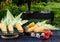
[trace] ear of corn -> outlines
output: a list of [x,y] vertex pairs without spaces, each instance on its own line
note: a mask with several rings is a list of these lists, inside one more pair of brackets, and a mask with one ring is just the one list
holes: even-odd
[[35,23],[33,22],[31,23],[27,26],[24,28],[27,30],[30,28],[35,26]]
[[7,34],[7,32],[6,25],[2,24],[0,24],[0,28],[2,32],[2,33]]
[[9,24],[8,26],[8,30],[10,33],[14,33],[14,29],[12,24]]
[[34,32],[34,29],[39,27],[36,25],[26,30],[26,32]]
[[[16,29],[18,30],[22,30],[22,31],[18,31],[20,32],[23,32],[23,30],[23,29],[21,25],[25,24],[25,23],[29,21],[27,20],[22,20],[22,18],[20,18],[22,14],[22,13],[15,17],[11,14],[9,10],[7,10],[7,13],[6,17],[1,20],[1,24],[5,24],[1,26],[0,27],[0,28],[2,32],[5,31],[7,32],[7,28],[9,32],[12,33],[14,32],[14,27],[18,28]],[[5,27],[8,26],[8,28]],[[17,25],[17,23],[18,23],[18,24]],[[5,30],[4,31],[4,29],[5,29]]]
[[21,25],[18,23],[16,23],[16,27],[19,32],[22,33],[23,33],[23,29]]
[[42,26],[36,28],[35,27],[34,32],[42,32],[46,29],[48,29],[46,27]]

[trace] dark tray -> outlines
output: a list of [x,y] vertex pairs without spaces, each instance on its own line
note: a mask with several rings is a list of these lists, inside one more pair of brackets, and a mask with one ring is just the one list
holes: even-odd
[[60,42],[60,30],[57,30],[53,31],[54,34],[50,39],[46,40],[39,39],[37,38],[33,38],[29,36],[25,35],[24,35],[18,38],[14,39],[7,39],[9,40],[1,39],[0,37],[0,41],[3,42]]
[[0,31],[0,36],[3,35],[9,36],[10,34],[10,36],[20,34],[16,29],[14,29],[14,33],[10,33],[4,34]]

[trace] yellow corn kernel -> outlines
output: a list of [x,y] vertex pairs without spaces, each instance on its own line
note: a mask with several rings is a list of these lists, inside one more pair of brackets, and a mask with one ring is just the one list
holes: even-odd
[[27,26],[25,28],[26,30],[36,25],[35,24],[33,21],[32,23],[31,23]]
[[34,29],[34,32],[43,32],[46,28],[47,27],[41,26],[39,27]]
[[23,33],[23,29],[21,25],[18,23],[16,23],[16,27],[19,32],[22,33]]
[[34,32],[34,29],[39,27],[36,25],[32,27],[25,31],[28,32]]
[[8,30],[10,33],[14,33],[14,29],[12,24],[9,24],[8,26]]
[[2,33],[7,34],[7,30],[6,25],[2,24],[1,23],[0,28],[2,32]]

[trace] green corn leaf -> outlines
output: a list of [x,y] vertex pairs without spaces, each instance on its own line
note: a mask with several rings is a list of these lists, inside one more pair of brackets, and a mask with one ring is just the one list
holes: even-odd
[[24,13],[21,13],[17,16],[16,16],[14,20],[18,20],[21,19],[21,15]]
[[11,22],[14,20],[14,16],[11,14],[9,10],[7,10],[7,17],[6,15],[7,19],[7,24],[13,23]]
[[60,30],[60,29],[56,27],[49,24],[45,24],[44,26],[48,28],[46,29],[55,30]]
[[7,11],[7,18],[13,20],[14,20],[14,17],[8,9]]
[[60,30],[60,29],[56,27],[49,24],[46,24],[46,21],[42,21],[44,22],[39,22],[35,24],[39,26],[44,26],[48,29],[53,30]]
[[22,20],[21,22],[22,24],[20,25],[22,25],[28,22],[28,20]]
[[11,24],[14,19],[13,15],[11,14],[9,10],[7,10],[7,14],[5,18],[1,20],[1,24],[2,23],[6,25],[10,24],[10,22]]
[[17,23],[20,23],[22,25],[26,23],[27,22],[29,21],[27,20],[22,20],[21,15],[24,13],[20,13],[18,16],[14,17],[9,10],[7,10],[7,14],[6,17],[1,20],[1,23],[5,24],[6,26],[10,24],[14,25],[13,26]]
[[21,23],[22,18],[20,18],[22,14],[21,12],[19,15],[15,17],[13,21],[13,25],[17,23],[18,22],[19,23],[20,22]]
[[2,18],[1,23],[5,25],[7,25],[7,18],[5,17],[6,18]]
[[19,15],[14,18],[13,24],[18,23],[20,23],[22,25],[26,23],[27,22],[29,21],[27,20],[22,20],[21,16],[22,16],[23,13],[20,13]]
[[47,22],[49,20],[45,20],[45,21],[35,23],[39,26],[41,26]]

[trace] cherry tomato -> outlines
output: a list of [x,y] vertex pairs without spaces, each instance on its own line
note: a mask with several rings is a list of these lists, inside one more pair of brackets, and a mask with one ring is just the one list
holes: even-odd
[[44,37],[43,35],[43,40],[45,40],[49,39],[49,35],[45,35]]
[[50,29],[49,31],[48,29],[46,32],[45,30],[45,35],[50,35],[51,33]]
[[52,33],[51,31],[50,36],[53,36],[53,32]]

